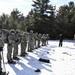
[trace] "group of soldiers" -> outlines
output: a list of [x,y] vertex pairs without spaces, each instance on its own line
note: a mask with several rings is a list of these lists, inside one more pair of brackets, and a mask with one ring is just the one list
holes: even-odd
[[[25,31],[25,32],[22,33],[24,34],[20,34],[20,30],[18,29],[13,30],[15,29],[8,30],[4,29],[2,31],[1,29],[0,40],[0,53],[3,49],[4,45],[4,40],[7,40],[7,60],[9,64],[13,64],[17,63],[13,60],[19,60],[18,55],[18,53],[19,49],[18,51],[19,47],[19,43],[21,47],[20,57],[21,56],[25,56],[27,53],[27,51],[32,52],[33,52],[33,50],[41,47],[42,46],[48,45],[49,34],[41,34],[36,32],[35,34],[32,29],[31,31],[30,29],[30,32]],[[0,72],[2,70],[1,65],[1,54],[0,57]],[[13,57],[12,55],[13,53]]]

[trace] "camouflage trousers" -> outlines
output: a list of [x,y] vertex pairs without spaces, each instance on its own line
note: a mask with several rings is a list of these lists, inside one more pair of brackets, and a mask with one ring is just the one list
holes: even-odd
[[17,57],[18,53],[18,47],[19,43],[18,42],[14,44],[14,48],[13,55],[15,57]]
[[22,42],[21,45],[21,55],[25,53],[26,51],[27,46],[27,42]]
[[8,44],[7,47],[7,58],[10,62],[12,59],[12,54],[14,45],[10,44],[12,45]]

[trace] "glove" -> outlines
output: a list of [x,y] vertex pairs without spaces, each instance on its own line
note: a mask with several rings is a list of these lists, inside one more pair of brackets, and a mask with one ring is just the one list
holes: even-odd
[[0,51],[3,51],[3,47],[0,47]]

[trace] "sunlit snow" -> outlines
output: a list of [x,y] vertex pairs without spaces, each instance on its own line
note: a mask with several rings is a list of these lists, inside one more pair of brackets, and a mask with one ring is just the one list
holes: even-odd
[[[58,40],[49,40],[49,45],[45,46],[43,46],[40,48],[36,49],[32,52],[28,52],[27,51],[28,55],[24,57],[20,57],[19,55],[20,60],[15,62],[17,62],[17,64],[6,64],[5,63],[6,71],[7,73],[9,70],[9,75],[75,75],[75,48],[73,40],[66,40],[63,42],[63,46],[61,47],[58,46],[59,42]],[[5,44],[3,53],[4,55],[4,62],[6,63],[7,61],[7,57],[6,59],[7,53],[7,45]],[[38,61],[39,59],[40,58],[49,59],[50,61],[50,63],[42,62]],[[35,70],[38,70],[36,69],[40,69],[40,72],[35,72]],[[19,51],[20,53],[20,49],[19,47]],[[20,48],[20,45],[19,46]]]

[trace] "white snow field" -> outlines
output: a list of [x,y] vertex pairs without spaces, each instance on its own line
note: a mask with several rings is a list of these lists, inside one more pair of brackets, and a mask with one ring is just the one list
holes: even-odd
[[[58,40],[49,40],[49,45],[45,46],[43,46],[40,48],[36,49],[32,52],[28,52],[27,51],[28,55],[24,57],[20,57],[19,55],[20,60],[17,61],[17,64],[5,64],[6,70],[7,73],[9,70],[9,74],[7,75],[75,75],[75,48],[73,40],[67,40],[63,41],[63,46],[61,47],[58,46],[59,42]],[[4,62],[6,63],[7,61],[7,57],[6,59],[7,53],[7,47],[6,47],[7,45],[5,44],[3,53],[4,57]],[[38,61],[39,59],[40,58],[49,59],[50,61],[50,63],[42,62]],[[35,72],[35,70],[38,70],[36,69],[40,69],[40,72]],[[19,46],[19,54],[20,52],[20,44]]]

